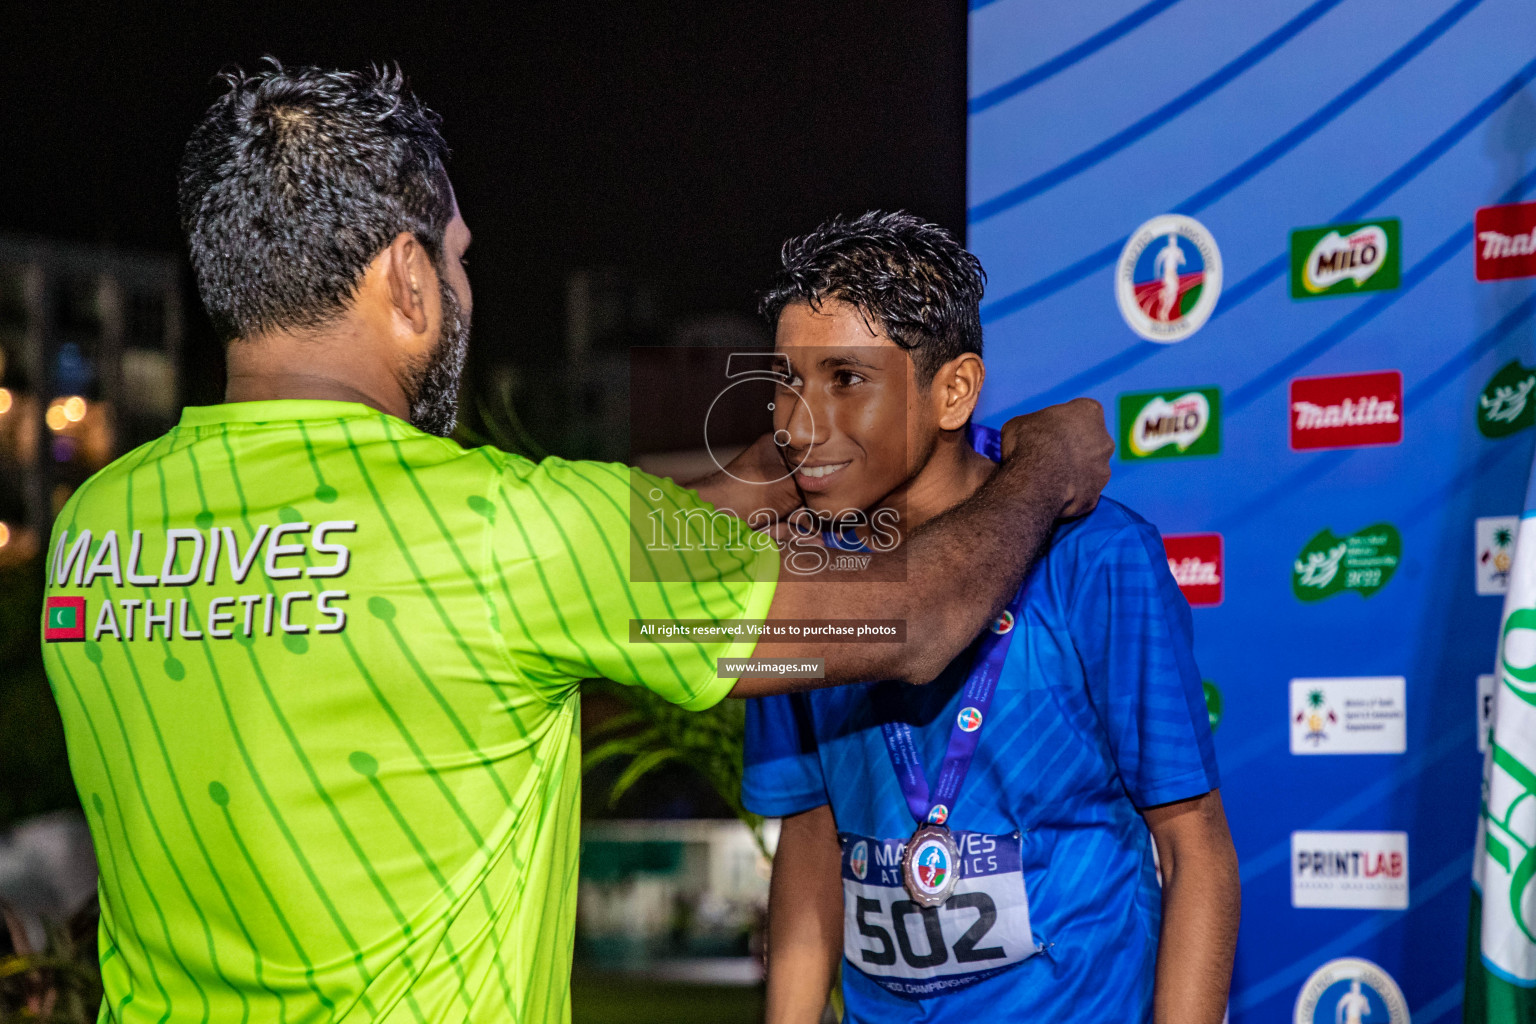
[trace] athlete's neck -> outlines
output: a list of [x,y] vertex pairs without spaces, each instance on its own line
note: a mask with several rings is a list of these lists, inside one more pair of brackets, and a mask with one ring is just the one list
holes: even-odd
[[996,463],[971,448],[965,429],[942,433],[924,466],[901,487],[881,501],[880,506],[901,510],[904,531],[910,531],[969,498],[986,482],[996,468]]
[[344,323],[335,329],[300,333],[276,331],[234,340],[226,346],[227,364],[226,403],[292,399],[355,402],[408,421],[411,407],[387,359],[379,358],[382,347],[363,335],[354,324]]

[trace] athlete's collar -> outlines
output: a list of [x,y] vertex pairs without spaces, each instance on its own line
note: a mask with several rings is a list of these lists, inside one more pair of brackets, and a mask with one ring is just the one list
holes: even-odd
[[972,420],[967,426],[967,438],[974,450],[995,462],[1001,462],[1001,445],[1000,432],[996,429],[982,424]]
[[191,406],[183,409],[179,425],[190,427],[210,426],[225,423],[260,423],[305,420],[334,420],[346,418],[376,417],[386,415],[362,403],[326,400],[290,400],[235,401],[205,406]]

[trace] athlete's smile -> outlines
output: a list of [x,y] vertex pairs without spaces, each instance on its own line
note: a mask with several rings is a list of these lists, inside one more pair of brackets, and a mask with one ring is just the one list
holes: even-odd
[[797,482],[804,491],[820,491],[825,489],[841,471],[851,464],[851,459],[840,462],[802,465],[795,473]]

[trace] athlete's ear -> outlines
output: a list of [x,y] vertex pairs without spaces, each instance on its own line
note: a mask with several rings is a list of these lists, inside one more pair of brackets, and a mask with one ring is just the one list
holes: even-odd
[[382,261],[383,278],[394,313],[408,324],[414,334],[424,334],[430,325],[429,304],[438,294],[435,271],[425,249],[412,232],[400,232],[376,260]]
[[938,425],[942,430],[957,430],[963,428],[971,417],[978,400],[985,376],[984,362],[974,353],[965,353],[945,364],[936,372],[929,389]]

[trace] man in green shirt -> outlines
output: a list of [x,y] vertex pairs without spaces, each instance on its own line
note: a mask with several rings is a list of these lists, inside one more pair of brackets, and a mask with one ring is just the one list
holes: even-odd
[[[631,643],[631,619],[900,618],[924,644],[791,643],[765,648],[766,655],[825,659],[827,684],[877,677],[926,682],[963,647],[1013,591],[1056,517],[1089,509],[1107,477],[1108,439],[1092,402],[1057,408],[1009,425],[1010,457],[976,498],[909,537],[905,567],[876,555],[866,581],[779,586],[779,549],[718,509],[747,510],[791,499],[766,485],[777,451],[760,443],[697,493],[621,465],[524,458],[449,442],[472,305],[463,259],[470,238],[447,179],[437,121],[393,74],[273,67],[254,77],[236,76],[193,133],[182,167],[179,201],[201,296],[229,354],[226,403],[187,410],[174,430],[97,473],[64,507],[53,531],[44,616],[46,662],[101,867],[103,1019],[130,1021],[566,1021],[580,812],[579,683],[595,676],[646,687],[689,709],[806,684],[769,677],[719,678],[718,659],[752,654],[753,642]],[[724,520],[727,536],[702,553],[703,534]]]

